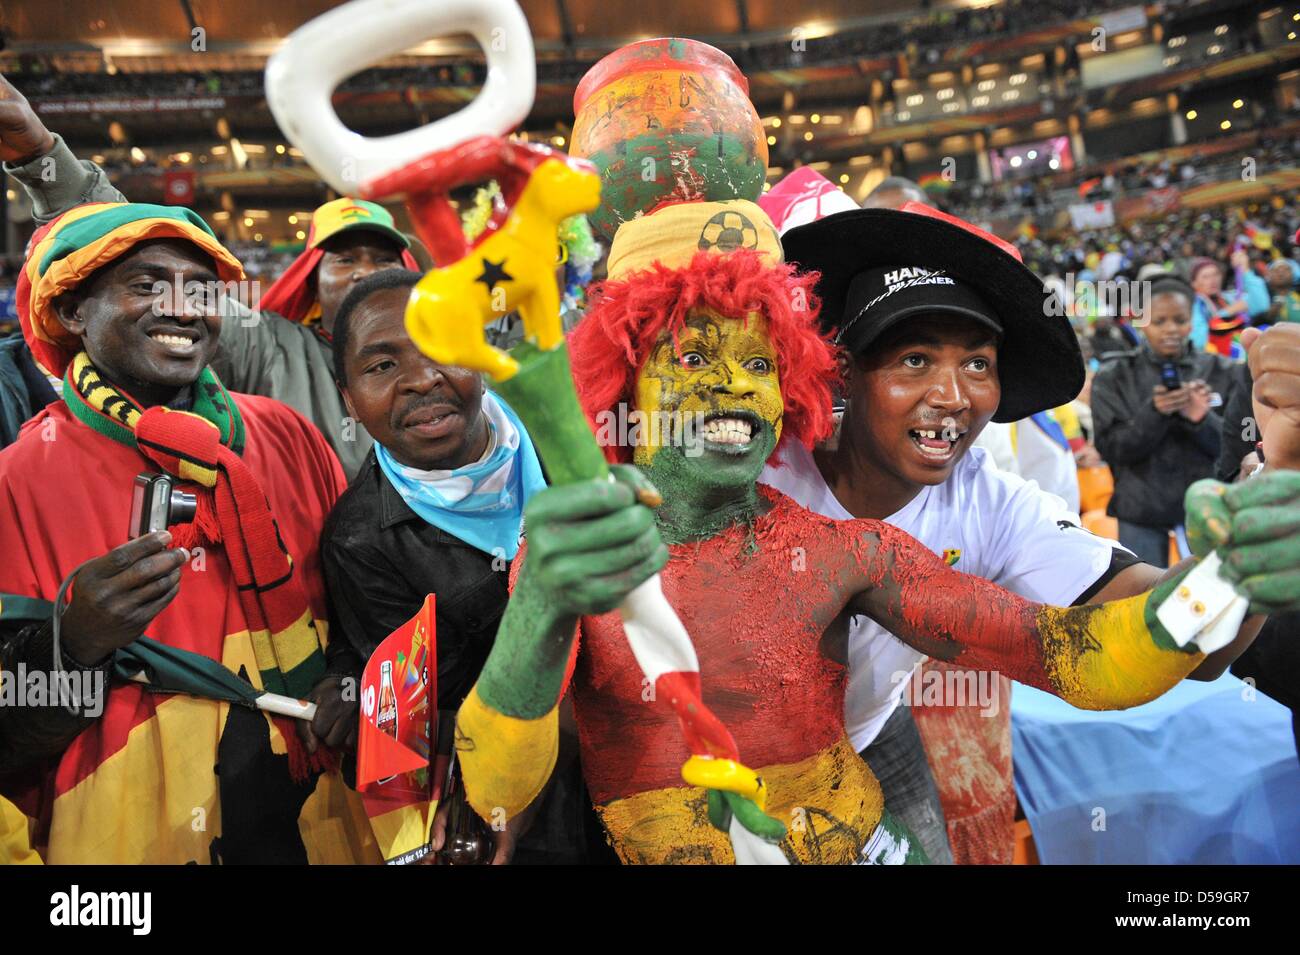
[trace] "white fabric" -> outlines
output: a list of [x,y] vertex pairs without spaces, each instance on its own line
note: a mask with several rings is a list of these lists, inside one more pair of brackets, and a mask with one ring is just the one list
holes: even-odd
[[[1034,482],[997,470],[985,452],[976,446],[967,453],[944,484],[924,488],[913,500],[886,520],[938,554],[953,548],[961,551],[954,569],[987,579],[1029,599],[1061,606],[1070,605],[1106,573],[1118,544],[1080,529],[1078,516],[1059,498],[1040,489]],[[847,732],[854,748],[860,752],[874,739],[899,702],[911,672],[925,658],[867,617],[857,616],[849,623],[849,669],[845,718]],[[837,519],[852,519],[834,497],[808,451],[793,441],[782,453],[786,467],[767,467],[758,480],[780,490],[811,511]]]
[[1023,479],[1035,481],[1041,489],[1062,498],[1072,512],[1078,512],[1080,507],[1080,495],[1076,462],[1073,454],[1051,438],[1031,419],[1026,418],[1014,423],[1017,463],[1017,472]]
[[1014,444],[1012,440],[1012,424],[989,422],[973,442],[974,446],[985,449],[991,458],[993,463],[999,470],[1014,474],[1020,473]]

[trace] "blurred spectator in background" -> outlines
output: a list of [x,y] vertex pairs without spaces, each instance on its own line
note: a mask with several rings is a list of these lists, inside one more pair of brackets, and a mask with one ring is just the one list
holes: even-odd
[[1208,258],[1198,259],[1192,263],[1189,278],[1196,295],[1193,306],[1191,340],[1196,350],[1202,350],[1214,340],[1215,350],[1222,354],[1228,354],[1233,334],[1256,319],[1265,317],[1271,304],[1266,282],[1250,269],[1249,254],[1243,249],[1238,249],[1230,255],[1235,281],[1225,290],[1223,269],[1219,263]]
[[1293,259],[1277,259],[1269,265],[1266,279],[1271,296],[1271,304],[1268,316],[1269,323],[1288,322],[1300,322],[1300,292],[1296,292],[1296,283],[1300,268]]
[[1090,356],[1104,362],[1108,357],[1133,350],[1134,341],[1122,331],[1113,317],[1105,314],[1098,314],[1093,324],[1091,333],[1085,337]]
[[[1078,418],[1070,404],[1036,413],[1010,425],[1016,458],[1015,472],[1027,480],[1035,481],[1041,489],[1061,498],[1076,516],[1080,510],[1080,491],[1076,466],[1092,466],[1098,463],[1096,453],[1083,437]],[[1080,454],[1084,458],[1075,463]]]
[[889,176],[882,180],[872,191],[862,203],[863,208],[901,209],[907,202],[918,202],[934,208],[935,203],[919,185],[910,179],[899,176]]
[[1220,447],[1221,408],[1231,390],[1231,360],[1196,349],[1190,341],[1194,292],[1178,279],[1168,278],[1154,281],[1142,315],[1145,340],[1137,350],[1106,362],[1093,380],[1091,396],[1096,448],[1114,472],[1115,490],[1106,512],[1118,520],[1120,541],[1146,563],[1168,567],[1170,533],[1182,521],[1184,492],[1192,482],[1212,475]]
[[0,450],[16,441],[21,425],[59,397],[53,383],[37,366],[20,331],[0,339]]

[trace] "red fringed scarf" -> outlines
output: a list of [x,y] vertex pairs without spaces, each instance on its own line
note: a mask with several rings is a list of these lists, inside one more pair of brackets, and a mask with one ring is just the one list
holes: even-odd
[[[201,494],[196,524],[215,524],[224,545],[248,622],[262,685],[266,690],[298,698],[306,697],[325,673],[325,657],[305,593],[297,577],[262,488],[237,453],[222,443],[219,428],[198,415],[157,406],[142,411],[134,429],[138,449],[166,472],[212,489],[212,494]],[[323,748],[308,758],[289,720],[276,718],[286,742],[293,778],[302,779],[312,770],[328,771],[333,761]]]

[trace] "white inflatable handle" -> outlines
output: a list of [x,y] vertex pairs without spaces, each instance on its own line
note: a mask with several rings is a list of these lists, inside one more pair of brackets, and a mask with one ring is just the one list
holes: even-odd
[[[267,102],[281,130],[325,181],[340,194],[357,195],[361,185],[440,149],[448,148],[480,134],[507,134],[524,121],[533,104],[536,85],[534,48],[526,19],[515,0],[353,0],[314,19],[293,32],[266,65]],[[388,56],[396,55],[427,39],[456,33],[470,33],[485,51],[488,72],[482,90],[467,107],[422,127],[380,138],[365,137],[345,127],[331,104],[332,91],[346,78]]]
[[301,720],[310,721],[314,719],[317,711],[316,703],[267,692],[258,697],[255,701],[257,708],[269,712]]
[[[265,692],[254,701],[256,708],[269,712],[297,719],[309,721],[313,720],[317,711],[317,704],[277,694]],[[142,671],[129,677],[133,681],[150,687],[150,682],[147,674]]]
[[680,619],[663,594],[660,575],[656,574],[629,593],[619,608],[625,633],[631,650],[642,672],[652,685],[665,672],[694,672],[699,670],[698,660],[690,637]]
[[748,831],[733,814],[729,827],[729,832],[737,865],[789,865],[788,860],[779,847]]

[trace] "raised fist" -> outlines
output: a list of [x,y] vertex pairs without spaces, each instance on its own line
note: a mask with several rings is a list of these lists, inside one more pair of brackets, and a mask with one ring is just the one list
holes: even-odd
[[36,115],[25,97],[0,75],[0,160],[15,165],[22,165],[48,152],[54,145],[53,136]]

